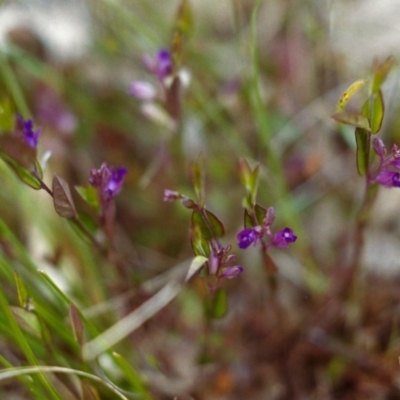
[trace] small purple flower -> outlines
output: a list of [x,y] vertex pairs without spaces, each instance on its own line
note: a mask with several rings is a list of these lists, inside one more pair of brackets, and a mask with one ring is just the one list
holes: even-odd
[[238,244],[239,248],[244,249],[245,249],[251,245],[252,243],[256,244],[259,238],[259,233],[253,228],[248,228],[241,230],[237,235]]
[[143,62],[148,71],[153,74],[162,82],[166,78],[172,74],[173,70],[173,61],[172,56],[169,50],[165,49],[160,49],[157,53],[155,58],[148,55],[143,56]]
[[274,236],[272,240],[272,245],[273,245],[280,248],[287,248],[290,243],[294,243],[297,239],[297,235],[294,235],[293,230],[290,228],[286,227],[286,228],[279,230]]
[[243,267],[239,266],[230,266],[232,267],[227,267],[223,272],[222,276],[226,277],[227,279],[231,279],[236,277],[240,275],[243,271]]
[[24,139],[27,145],[35,149],[37,148],[38,142],[42,129],[40,128],[33,130],[33,120],[24,120],[20,115],[16,115],[16,134]]
[[90,176],[89,183],[97,189],[101,200],[104,206],[117,194],[121,191],[124,180],[127,170],[125,167],[120,167],[116,168],[107,166],[104,162],[98,170],[94,169],[90,170]]
[[171,54],[167,49],[160,49],[157,54],[157,58],[156,73],[157,76],[161,81],[172,74],[173,70],[173,62]]
[[171,202],[182,198],[181,194],[175,191],[169,189],[165,189],[164,191],[164,195],[163,200],[166,202]]

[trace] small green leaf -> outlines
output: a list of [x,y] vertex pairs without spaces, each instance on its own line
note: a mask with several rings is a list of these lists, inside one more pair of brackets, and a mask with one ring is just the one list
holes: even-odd
[[263,222],[265,218],[267,210],[263,207],[257,204],[255,204],[254,211],[256,219],[258,223],[258,225],[261,225]]
[[199,211],[193,211],[192,216],[192,227],[199,227],[202,237],[207,240],[214,238],[220,237],[224,235],[224,227],[222,223],[214,214],[207,210],[203,209]]
[[362,109],[362,113],[368,120],[370,125],[370,129],[372,134],[376,134],[381,128],[384,116],[384,105],[383,96],[381,90],[379,90],[372,95],[365,103]]
[[42,186],[41,182],[28,170],[19,164],[6,154],[0,150],[0,158],[4,160],[6,163],[16,174],[22,182],[26,184],[32,188],[36,190],[41,190]]
[[21,166],[29,170],[33,168],[36,162],[36,149],[29,146],[23,139],[8,134],[0,136],[0,148],[1,152],[5,154],[12,159]]
[[368,132],[370,128],[369,125],[368,118],[361,114],[356,113],[352,113],[340,112],[341,113],[336,113],[332,115],[332,118],[336,120],[338,122],[353,126],[357,128],[361,128],[367,130]]
[[349,100],[364,86],[367,81],[362,79],[358,80],[349,86],[343,93],[339,99],[339,100],[336,107],[336,112],[338,113],[342,113],[346,106]]
[[185,282],[189,281],[203,266],[208,260],[208,258],[203,256],[196,256],[192,261],[189,267],[185,280]]
[[40,338],[41,336],[41,328],[39,320],[36,314],[23,308],[11,306],[10,308],[18,324],[23,330],[32,334]]
[[75,186],[75,188],[78,193],[82,198],[85,201],[92,207],[97,211],[100,209],[100,201],[98,193],[96,189],[91,185],[88,185],[84,187],[82,186]]
[[356,142],[357,146],[357,165],[358,173],[362,176],[364,176],[367,170],[369,161],[369,153],[368,132],[365,130],[360,128],[356,128],[355,133]]
[[68,183],[59,176],[55,175],[52,182],[53,198],[54,207],[58,215],[64,218],[77,218],[77,213],[75,207],[68,184]]
[[251,228],[262,224],[265,218],[266,214],[266,209],[263,207],[257,204],[255,204],[252,211],[250,212],[246,209],[245,208],[244,219],[244,227],[247,228]]
[[389,56],[386,60],[381,63],[375,61],[373,67],[373,76],[371,84],[370,89],[371,94],[374,94],[380,91],[381,86],[384,82],[394,63],[394,58]]
[[202,157],[199,157],[198,162],[192,163],[191,168],[191,177],[192,181],[199,205],[200,206],[204,206],[205,193],[205,189],[204,160]]
[[196,256],[203,256],[208,258],[210,253],[209,245],[208,244],[207,240],[202,237],[201,231],[199,227],[195,226],[196,227],[192,227],[191,238],[191,243],[193,251]]

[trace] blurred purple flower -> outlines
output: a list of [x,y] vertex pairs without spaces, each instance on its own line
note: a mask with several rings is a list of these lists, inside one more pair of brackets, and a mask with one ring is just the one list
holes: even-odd
[[35,149],[37,148],[39,138],[42,131],[41,127],[35,130],[33,128],[33,120],[24,120],[20,115],[16,115],[16,128],[15,126],[16,135],[24,139],[27,145]]
[[134,97],[140,100],[147,101],[153,100],[156,96],[156,90],[154,86],[150,83],[145,81],[135,81],[131,83],[129,90],[129,94]]
[[155,58],[150,57],[152,56],[145,55],[143,58],[143,62],[148,71],[155,75],[160,81],[162,81],[173,73],[173,61],[172,56],[169,50],[163,48],[158,51]]
[[274,236],[271,243],[275,246],[281,248],[287,248],[290,243],[294,243],[297,239],[297,235],[294,235],[293,230],[290,228],[286,227],[286,228],[279,230]]
[[98,170],[94,169],[90,170],[90,176],[89,183],[97,189],[102,203],[105,205],[116,195],[121,191],[127,170],[125,167],[117,167],[119,168],[110,167],[104,162]]

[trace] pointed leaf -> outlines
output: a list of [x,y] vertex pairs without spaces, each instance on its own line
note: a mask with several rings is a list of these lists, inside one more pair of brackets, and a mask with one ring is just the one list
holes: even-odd
[[10,308],[19,326],[25,331],[30,333],[37,337],[41,338],[41,327],[37,315],[23,308],[11,306]]
[[53,179],[52,185],[53,195],[53,201],[56,212],[62,217],[67,218],[76,218],[77,214],[70,190],[67,182],[57,175],[55,175]]
[[189,269],[186,276],[185,281],[186,282],[190,280],[203,266],[208,260],[208,258],[203,256],[196,256],[192,261],[189,267]]
[[364,176],[367,170],[369,161],[369,153],[368,132],[365,130],[360,128],[356,128],[355,133],[356,142],[357,146],[357,165],[358,173],[362,176]]
[[381,63],[377,62],[374,63],[373,68],[373,76],[370,90],[371,94],[373,94],[379,91],[381,86],[384,82],[385,81],[388,74],[394,63],[394,58],[392,57],[388,57],[385,61]]
[[210,253],[209,245],[208,244],[207,240],[202,237],[201,231],[199,227],[195,225],[192,229],[191,236],[192,234],[191,240],[191,244],[193,251],[196,256],[203,256],[207,258],[209,257]]
[[199,205],[200,206],[204,206],[205,192],[205,188],[204,159],[201,157],[199,157],[198,162],[192,163],[191,168],[191,177],[192,181]]
[[26,184],[32,188],[39,191],[42,187],[40,180],[34,176],[31,172],[19,164],[6,154],[0,150],[0,157],[9,166],[22,182]]
[[255,204],[254,210],[256,219],[259,226],[260,225],[261,225],[265,219],[267,210],[263,207],[257,204]]
[[365,117],[369,119],[370,129],[372,134],[376,134],[381,128],[384,116],[384,105],[383,96],[381,90],[379,90],[371,96],[371,98],[366,101],[363,107],[362,112]]
[[349,100],[365,85],[367,81],[362,79],[363,80],[358,80],[352,84],[344,91],[339,100],[337,104],[336,109],[337,113],[342,113],[345,108]]
[[69,306],[69,316],[74,336],[75,339],[81,348],[84,343],[84,326],[80,316],[79,312],[75,306],[71,303]]
[[219,219],[212,213],[204,209],[200,211],[193,211],[192,216],[192,226],[193,228],[197,227],[200,231],[203,238],[207,240],[211,240],[212,238],[221,237],[224,233],[224,229],[223,225]]
[[367,131],[370,129],[368,119],[364,115],[356,113],[351,113],[339,112],[341,113],[336,113],[332,115],[332,118],[336,120],[338,122],[342,123],[367,130]]

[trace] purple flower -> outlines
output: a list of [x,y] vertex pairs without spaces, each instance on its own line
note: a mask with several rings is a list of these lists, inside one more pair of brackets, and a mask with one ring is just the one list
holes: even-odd
[[294,243],[297,239],[297,238],[296,234],[295,236],[291,228],[286,227],[286,228],[279,230],[274,236],[272,240],[272,245],[273,245],[280,248],[286,248],[290,243]]
[[155,71],[157,76],[161,81],[172,74],[173,70],[173,62],[171,54],[167,49],[160,49],[157,54],[157,60],[156,71]]
[[38,142],[42,129],[40,128],[33,130],[33,124],[32,120],[24,120],[20,115],[16,115],[16,134],[24,139],[27,145],[35,149],[37,148]]
[[375,181],[377,183],[389,188],[394,187],[400,187],[400,176],[399,172],[389,171],[382,171],[376,176]]
[[252,243],[256,244],[259,238],[259,233],[253,228],[247,228],[240,231],[237,235],[238,245],[240,249],[245,249],[251,245]]
[[150,56],[146,55],[143,58],[143,62],[148,71],[155,75],[160,81],[164,81],[164,79],[171,75],[173,71],[173,60],[170,51],[166,49],[160,49],[157,53],[155,59]]
[[97,189],[101,200],[104,205],[108,204],[109,201],[117,194],[121,191],[124,180],[127,170],[125,167],[120,167],[116,168],[107,166],[104,162],[98,170],[94,169],[90,170],[90,176],[89,183]]
[[225,278],[231,279],[236,277],[240,275],[243,271],[243,267],[239,266],[230,266],[232,267],[227,267],[223,272],[222,276],[227,277]]
[[385,158],[386,153],[386,149],[381,139],[375,138],[373,144],[374,149],[380,160],[379,166],[374,178],[372,178],[372,181],[381,185],[389,188],[396,187],[400,187],[400,152],[399,148],[393,144],[390,155]]

